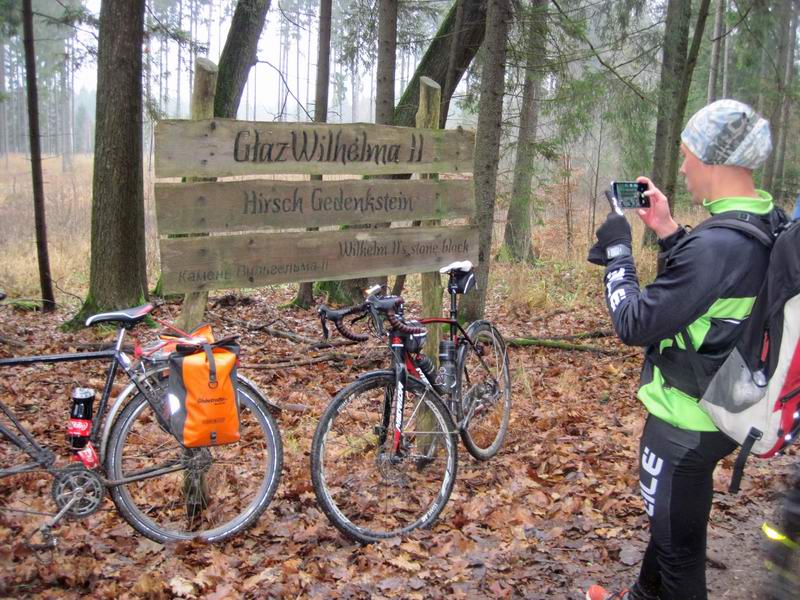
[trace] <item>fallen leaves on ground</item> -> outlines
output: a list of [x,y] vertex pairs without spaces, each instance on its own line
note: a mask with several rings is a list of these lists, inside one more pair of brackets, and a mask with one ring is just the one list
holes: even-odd
[[[346,347],[355,359],[275,369],[242,369],[277,403],[288,407],[277,414],[285,449],[281,486],[267,511],[252,528],[222,545],[183,544],[162,546],[138,535],[118,516],[109,498],[98,513],[81,521],[67,521],[57,529],[59,545],[55,552],[36,555],[20,542],[44,518],[0,511],[0,594],[9,596],[125,598],[230,598],[241,597],[368,598],[474,598],[478,597],[579,598],[581,589],[593,581],[622,585],[633,581],[648,537],[638,491],[636,454],[645,412],[634,396],[641,360],[638,353],[607,336],[591,342],[618,351],[608,355],[530,347],[512,349],[513,407],[509,435],[498,457],[481,464],[460,447],[458,480],[449,503],[433,528],[371,546],[359,546],[342,537],[316,506],[309,471],[310,442],[318,419],[335,391],[386,357],[376,344]],[[25,426],[65,461],[67,457],[65,434],[70,388],[86,384],[102,391],[103,369],[95,362],[9,368],[0,381],[0,400],[12,406]],[[216,331],[239,334],[245,364],[293,363],[319,354],[304,344],[266,335],[261,324],[320,339],[315,313],[278,308],[290,298],[291,289],[277,286],[251,295],[245,303],[229,296],[214,304],[211,321]],[[791,457],[770,463],[751,461],[742,495],[720,495],[709,532],[712,543],[721,539],[721,556],[736,552],[743,525],[754,528],[770,505]],[[602,305],[538,314],[532,309],[507,308],[502,298],[490,296],[488,312],[505,336],[554,336],[610,329]],[[46,316],[0,310],[0,333],[28,342],[29,353],[62,352],[78,344],[97,341],[97,331],[62,334],[56,329],[65,314]],[[0,480],[1,505],[53,513],[49,478],[40,472]],[[726,489],[732,462],[727,458],[715,479],[717,491]],[[0,444],[2,465],[12,464],[21,458],[5,444]],[[759,557],[747,555],[751,569],[760,566]],[[155,334],[143,328],[138,334],[145,340]],[[730,559],[740,565],[744,549]],[[9,356],[9,347],[0,345],[0,356]],[[418,305],[411,301],[407,311],[414,315]],[[178,314],[176,304],[161,310]]]

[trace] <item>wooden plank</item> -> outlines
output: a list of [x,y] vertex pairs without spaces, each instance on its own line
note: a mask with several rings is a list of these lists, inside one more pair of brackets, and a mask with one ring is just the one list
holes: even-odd
[[180,120],[165,120],[157,123],[155,133],[155,177],[199,176],[203,177],[269,174],[391,174],[445,172],[472,172],[475,137],[474,132],[461,129],[440,131],[370,124],[339,124],[251,122],[216,118],[196,121]]
[[159,234],[249,231],[272,228],[296,228],[449,218],[470,217],[474,214],[474,188],[471,181],[348,180],[332,181],[273,181],[261,179],[208,183],[155,183],[155,194]]
[[438,227],[434,228],[404,228],[285,233],[258,233],[241,235],[211,236],[164,239],[160,241],[161,257],[165,292],[173,293],[228,288],[254,287],[279,283],[330,280],[435,270],[455,260],[477,260],[478,235],[475,227]]

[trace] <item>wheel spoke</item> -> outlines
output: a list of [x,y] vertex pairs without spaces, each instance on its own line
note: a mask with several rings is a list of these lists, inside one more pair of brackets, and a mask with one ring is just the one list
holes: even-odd
[[148,403],[138,394],[123,411],[115,423],[109,443],[109,476],[113,479],[152,472],[165,466],[164,457],[173,454],[172,465],[181,462],[184,468],[180,471],[161,474],[112,488],[112,496],[122,515],[140,532],[159,541],[199,538],[216,541],[226,538],[254,521],[266,507],[277,486],[282,460],[282,449],[276,426],[265,403],[255,394],[243,392],[240,383],[240,441],[235,443],[211,448],[184,449],[173,436],[162,429],[153,417]]
[[506,434],[510,416],[511,396],[509,367],[505,345],[500,336],[488,323],[481,322],[469,333],[480,353],[480,357],[472,345],[466,346],[459,360],[460,392],[464,417],[461,434],[466,447],[475,458],[485,460],[495,455],[501,446]]
[[[333,523],[346,534],[360,541],[370,541],[404,533],[414,528],[430,524],[447,501],[452,487],[456,461],[456,448],[448,415],[439,401],[426,395],[425,389],[417,385],[408,386],[404,408],[404,430],[401,435],[399,450],[395,453],[392,432],[387,432],[383,446],[379,445],[379,424],[383,422],[384,397],[394,398],[393,377],[386,375],[378,378],[362,379],[340,392],[331,404],[317,427],[312,448],[312,474],[318,501]],[[431,414],[430,424],[421,426],[420,419]]]

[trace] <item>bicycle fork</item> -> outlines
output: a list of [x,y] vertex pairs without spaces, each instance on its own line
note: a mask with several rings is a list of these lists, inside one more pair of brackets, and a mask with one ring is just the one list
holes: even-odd
[[397,456],[400,450],[401,434],[403,426],[403,416],[405,400],[405,392],[407,381],[407,370],[404,360],[404,346],[401,338],[394,336],[391,342],[393,357],[395,380],[395,407],[393,423],[393,435],[392,442],[393,456]]

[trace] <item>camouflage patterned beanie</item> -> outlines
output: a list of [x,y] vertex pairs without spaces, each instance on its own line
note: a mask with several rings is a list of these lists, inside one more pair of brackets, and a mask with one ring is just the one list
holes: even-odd
[[772,148],[770,131],[768,121],[761,117],[749,106],[736,100],[722,99],[707,105],[692,116],[681,134],[681,140],[691,152],[706,164],[738,166],[753,170],[758,168],[764,163]]

